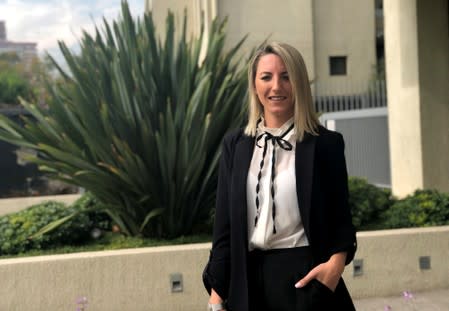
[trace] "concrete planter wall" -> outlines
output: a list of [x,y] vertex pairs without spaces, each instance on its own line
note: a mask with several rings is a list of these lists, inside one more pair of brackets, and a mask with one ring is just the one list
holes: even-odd
[[[0,260],[0,310],[76,310],[75,300],[79,297],[86,296],[89,302],[87,310],[98,311],[128,310],[195,311],[205,310],[207,296],[202,286],[201,273],[209,255],[210,243],[187,245],[84,253]],[[363,232],[358,234],[359,249],[356,255],[356,265],[347,266],[344,276],[353,298],[378,296],[397,295],[404,290],[417,291],[449,287],[449,226],[441,227]],[[172,292],[173,284],[175,289],[180,291]]]
[[79,194],[71,194],[67,195],[42,196],[30,197],[22,197],[14,198],[0,199],[0,216],[12,213],[14,213],[27,208],[33,205],[39,204],[48,201],[57,201],[69,205],[76,201],[81,195]]
[[[358,250],[353,263],[346,268],[344,276],[352,295],[356,298],[379,296],[401,295],[403,290],[420,291],[449,287],[449,226],[436,227],[388,230],[384,230],[358,233]],[[363,270],[361,274],[357,275],[355,264],[361,260],[363,261]]]

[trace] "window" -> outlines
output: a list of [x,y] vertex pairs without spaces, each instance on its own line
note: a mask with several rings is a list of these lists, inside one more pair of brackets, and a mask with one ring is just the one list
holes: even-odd
[[330,71],[330,75],[346,75],[347,73],[347,57],[345,56],[331,56],[329,57]]

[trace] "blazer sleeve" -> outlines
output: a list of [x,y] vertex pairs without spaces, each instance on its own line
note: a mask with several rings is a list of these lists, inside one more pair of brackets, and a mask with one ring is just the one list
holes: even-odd
[[235,142],[232,136],[228,134],[225,138],[222,145],[222,152],[219,166],[215,216],[213,235],[213,243],[208,263],[205,268],[203,274],[203,284],[210,295],[212,287],[222,299],[226,300],[228,295],[230,272],[230,225],[229,194],[233,153]]
[[352,222],[352,217],[348,200],[349,196],[348,183],[348,176],[344,152],[345,146],[343,136],[339,133],[335,133],[334,139],[329,152],[329,161],[328,168],[330,172],[331,184],[333,185],[331,189],[332,201],[335,205],[332,209],[332,217],[334,226],[333,230],[333,237],[330,245],[331,247],[330,252],[333,254],[344,251],[347,252],[346,264],[349,264],[353,260],[357,246],[356,237],[356,232]]

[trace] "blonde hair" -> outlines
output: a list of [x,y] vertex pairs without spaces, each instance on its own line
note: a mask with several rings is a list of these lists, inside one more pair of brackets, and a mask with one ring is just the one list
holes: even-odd
[[248,110],[248,122],[245,129],[245,134],[251,136],[255,136],[258,122],[263,114],[263,107],[258,98],[255,87],[255,80],[258,63],[261,57],[268,54],[274,54],[280,57],[284,63],[292,86],[292,92],[294,104],[294,120],[296,139],[302,141],[306,132],[313,135],[318,135],[318,127],[320,124],[314,108],[309,80],[304,60],[302,56],[296,48],[284,43],[271,42],[263,45],[253,56],[249,64],[248,71],[248,91],[249,95]]

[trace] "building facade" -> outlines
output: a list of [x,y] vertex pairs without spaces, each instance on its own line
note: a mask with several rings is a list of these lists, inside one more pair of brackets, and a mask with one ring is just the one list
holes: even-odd
[[163,31],[165,24],[165,19],[168,9],[174,12],[180,17],[187,8],[191,34],[197,35],[200,31],[201,15],[208,25],[216,17],[222,19],[228,17],[227,34],[227,43],[229,47],[238,42],[244,35],[248,34],[244,50],[248,51],[262,43],[266,39],[285,42],[294,46],[304,55],[310,78],[313,82],[314,97],[350,95],[366,92],[377,73],[377,69],[383,61],[383,45],[379,48],[383,43],[382,30],[382,18],[381,1],[369,0],[281,0],[275,1],[243,0],[146,0],[146,10],[151,10],[157,27]]
[[26,63],[30,63],[33,58],[37,56],[37,44],[33,42],[17,42],[9,41],[7,37],[6,25],[4,21],[0,21],[0,54],[5,53],[16,53],[22,61]]
[[[208,23],[216,16],[220,17],[229,16],[228,33],[228,44],[231,45],[248,33],[247,48],[255,46],[267,38],[287,42],[299,49],[305,57],[310,77],[313,81],[314,97],[341,97],[359,93],[358,89],[373,88],[370,81],[385,78],[388,94],[382,91],[379,97],[388,99],[388,139],[392,189],[394,194],[401,197],[411,193],[416,189],[431,188],[449,192],[449,132],[447,122],[449,118],[449,0],[280,0],[276,1],[254,0],[146,0],[146,9],[152,11],[159,29],[163,29],[167,10],[182,13],[184,7],[197,15],[192,21],[198,24],[202,13]],[[193,34],[200,26],[190,28]],[[349,96],[351,101],[357,96]]]

